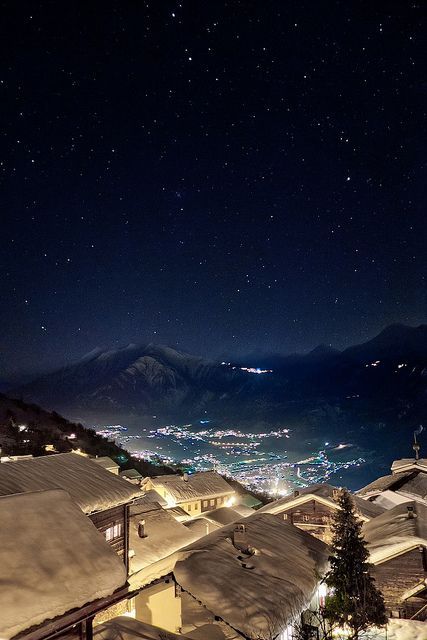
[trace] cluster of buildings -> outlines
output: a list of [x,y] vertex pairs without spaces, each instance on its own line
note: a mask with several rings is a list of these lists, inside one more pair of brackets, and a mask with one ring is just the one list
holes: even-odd
[[[320,607],[327,593],[320,577],[327,572],[332,515],[336,512],[339,489],[326,484],[313,485],[254,510],[247,496],[239,495],[216,471],[144,478],[135,470],[120,472],[119,466],[109,458],[90,458],[72,453],[6,461],[0,465],[0,638],[7,640],[253,640],[292,640],[294,623],[302,619],[314,639],[318,632],[311,618],[303,613]],[[382,590],[389,618],[427,620],[427,459],[394,461],[390,475],[377,480],[354,495],[355,508],[362,522],[377,586]]]

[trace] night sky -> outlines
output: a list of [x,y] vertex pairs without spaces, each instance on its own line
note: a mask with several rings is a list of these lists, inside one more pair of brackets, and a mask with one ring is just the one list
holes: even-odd
[[307,350],[324,341],[340,348],[369,338],[392,322],[416,324],[426,321],[426,225],[423,211],[426,96],[422,1],[210,0],[121,2],[1,2],[0,161],[2,216],[0,260],[0,378],[27,371],[38,371],[76,359],[95,347],[153,341],[210,357],[251,353]]

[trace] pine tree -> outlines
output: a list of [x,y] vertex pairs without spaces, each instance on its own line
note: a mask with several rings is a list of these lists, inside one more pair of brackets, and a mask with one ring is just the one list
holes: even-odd
[[369,553],[361,532],[362,524],[356,516],[351,496],[347,491],[343,491],[338,498],[338,504],[339,508],[334,516],[332,527],[332,554],[329,559],[331,568],[325,579],[326,585],[332,590],[332,594],[327,597],[324,612],[325,617],[333,624],[346,627],[350,632],[349,640],[356,640],[362,632],[374,625],[379,626],[387,622],[383,597],[375,585],[374,581],[369,572],[370,566],[368,562]]

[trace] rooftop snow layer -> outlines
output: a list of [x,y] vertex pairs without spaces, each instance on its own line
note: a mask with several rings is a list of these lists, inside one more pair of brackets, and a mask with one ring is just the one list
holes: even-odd
[[188,500],[192,500],[234,493],[233,488],[217,473],[213,471],[207,472],[199,472],[188,475],[188,480],[184,480],[184,477],[176,474],[165,475],[157,477],[151,479],[154,489],[158,487],[164,486],[178,503]]
[[188,636],[178,635],[169,631],[167,633],[162,629],[126,616],[121,616],[96,626],[93,631],[93,636],[94,640],[180,640],[186,640]]
[[182,551],[173,571],[177,583],[213,613],[239,632],[251,638],[273,637],[309,604],[318,583],[317,575],[326,571],[328,560],[328,548],[323,542],[270,514],[258,512],[244,520],[248,542],[257,551],[251,556],[246,556],[237,550],[232,543],[234,524],[223,527],[187,547]]
[[[132,572],[138,571],[168,556],[180,548],[189,544],[198,537],[185,526],[179,522],[166,510],[162,509],[159,504],[151,503],[134,504],[130,508],[130,548],[135,551],[135,555],[131,560],[131,566]],[[145,524],[145,539],[138,536],[138,525],[142,520]]]
[[[87,517],[80,510],[64,490],[49,490],[39,492],[0,497],[0,564],[3,577],[0,581],[0,638],[9,639],[21,632],[93,601],[110,595],[126,583],[126,570],[124,564]],[[7,463],[0,466],[14,466],[16,463]]]
[[415,546],[422,545],[427,545],[427,507],[414,501],[398,505],[363,525],[363,533],[370,552],[370,561],[375,564],[405,552]]
[[397,473],[387,476],[383,476],[360,490],[358,494],[362,496],[366,496],[371,494],[380,493],[386,490],[391,490],[399,493],[404,496],[408,497],[409,500],[414,498],[427,501],[427,473],[416,470],[405,472]]
[[111,458],[107,456],[100,456],[102,457],[98,457],[91,459],[95,462],[101,466],[105,469],[109,470],[112,469],[118,469],[120,466]]
[[[336,508],[336,501],[333,493],[337,491],[337,488],[325,483],[311,485],[303,489],[298,490],[298,495],[292,494],[275,501],[267,504],[259,509],[258,512],[276,514],[281,512],[295,504],[302,504],[308,500],[319,498],[326,504],[329,504],[331,507]],[[357,512],[365,518],[370,519],[383,513],[384,509],[380,506],[367,501],[355,495],[351,494],[351,496]]]
[[66,490],[83,512],[90,513],[110,508],[127,502],[141,495],[139,488],[113,474],[86,457],[70,453],[39,457],[21,461],[0,464],[0,495],[6,495],[57,488]]

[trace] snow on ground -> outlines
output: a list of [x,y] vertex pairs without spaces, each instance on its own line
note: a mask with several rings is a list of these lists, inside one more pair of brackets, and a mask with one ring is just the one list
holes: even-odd
[[386,628],[378,630],[377,632],[370,635],[369,640],[427,640],[427,623],[413,620],[397,619],[390,619]]
[[27,629],[98,599],[109,595],[126,583],[126,570],[122,561],[67,493],[62,490],[51,490],[0,497],[0,565],[1,569],[0,586],[0,638],[6,640]]

